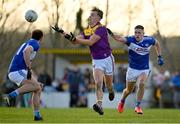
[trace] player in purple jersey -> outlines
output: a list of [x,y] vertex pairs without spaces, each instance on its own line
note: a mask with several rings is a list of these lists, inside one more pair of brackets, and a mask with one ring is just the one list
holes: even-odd
[[111,102],[114,98],[114,92],[112,82],[113,82],[114,64],[114,58],[112,54],[110,46],[108,40],[108,33],[106,27],[101,25],[100,20],[101,20],[103,16],[103,12],[99,9],[97,8],[93,8],[91,11],[91,13],[88,19],[89,23],[89,27],[83,31],[80,35],[77,36],[75,41],[73,41],[73,43],[87,45],[89,46],[91,52],[93,69],[93,76],[95,81],[96,89],[96,102],[93,106],[93,109],[101,115],[104,113],[102,108],[103,92],[102,88],[103,84],[103,78],[109,93],[109,99]]
[[9,99],[14,98],[16,98],[19,94],[23,94],[31,92],[33,92],[32,101],[34,112],[34,120],[37,121],[42,120],[42,118],[39,110],[40,104],[40,96],[42,89],[42,85],[41,83],[37,81],[36,77],[33,75],[32,70],[32,61],[34,58],[39,49],[40,45],[40,41],[41,42],[43,37],[43,33],[42,31],[37,29],[32,32],[32,36],[31,39],[30,39],[21,45],[13,57],[13,58],[9,67],[8,76],[11,81],[15,83],[19,86],[19,88],[12,92],[8,94],[8,96],[6,99],[9,105]]
[[81,34],[76,37],[71,33],[72,34],[68,34],[66,33],[61,29],[60,29],[57,27],[52,27],[54,30],[60,33],[63,33],[65,37],[66,38],[71,41],[75,44],[81,44],[89,46],[92,58],[93,72],[93,76],[95,81],[96,95],[96,102],[93,106],[93,109],[101,115],[104,113],[102,108],[103,92],[102,88],[103,86],[103,78],[109,93],[109,100],[111,101],[113,100],[115,95],[114,92],[112,83],[113,79],[114,67],[114,58],[112,54],[110,46],[108,40],[108,33],[106,27],[101,25],[100,20],[101,20],[103,16],[103,12],[99,9],[97,8],[93,8],[91,11],[91,13],[88,19],[89,25]]
[[163,65],[164,64],[163,59],[161,55],[161,48],[159,43],[154,37],[148,36],[144,36],[144,27],[141,25],[137,25],[135,28],[135,35],[133,36],[122,37],[118,35],[114,35],[108,28],[108,31],[114,39],[127,45],[128,47],[129,53],[128,58],[129,56],[129,66],[126,75],[126,87],[123,91],[121,99],[119,104],[118,105],[118,110],[121,114],[123,112],[125,101],[127,97],[133,90],[136,84],[138,85],[137,95],[137,99],[136,103],[135,112],[138,114],[143,114],[143,112],[140,106],[144,93],[144,91],[145,83],[148,77],[150,71],[149,68],[149,54],[151,46],[154,46],[156,50],[156,52],[158,56],[158,63],[159,65]]

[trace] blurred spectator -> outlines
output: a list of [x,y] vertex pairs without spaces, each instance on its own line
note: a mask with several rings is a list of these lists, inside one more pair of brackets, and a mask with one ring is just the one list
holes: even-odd
[[[3,100],[4,102],[2,95],[1,88],[0,91],[0,106],[3,106]],[[1,85],[0,84],[0,86],[1,86]]]
[[79,98],[79,84],[83,82],[83,76],[80,71],[80,70],[77,65],[73,65],[71,69],[69,70],[68,75],[68,79],[67,77],[69,85],[70,97],[70,107],[77,107]]
[[78,107],[87,107],[88,100],[87,97],[87,90],[84,84],[81,83],[79,86],[79,96]]
[[[1,90],[2,94],[7,94],[17,89],[18,87],[15,83],[9,80],[8,76],[6,76],[6,78],[2,84],[1,86]],[[10,99],[10,106],[14,106],[15,107],[16,106],[18,102],[18,98],[12,98],[14,99]]]
[[92,71],[88,68],[86,68],[84,73],[84,77],[85,87],[89,90],[87,91],[91,91],[90,92],[95,90],[95,84],[93,80]]
[[64,69],[64,74],[61,80],[60,79],[60,83],[59,86],[58,91],[67,91],[68,89],[68,73],[69,71],[67,67],[65,68]]
[[124,67],[120,66],[119,65],[117,75],[114,76],[117,76],[113,79],[115,79],[114,84],[114,89],[118,92],[122,92],[125,87],[126,77],[126,70],[128,70]]
[[33,93],[27,93],[19,96],[21,96],[21,104],[20,102],[21,106],[22,107],[31,107],[31,104],[32,100],[31,102],[32,94]]
[[169,71],[165,71],[164,76],[165,78],[162,84],[161,83],[160,92],[161,93],[160,100],[160,108],[168,108],[173,107],[172,100],[173,102],[173,94],[170,86],[171,84],[171,80]]
[[43,89],[44,92],[49,93],[53,92],[57,92],[56,88],[52,85],[50,84],[52,83],[49,83],[45,85]]
[[127,68],[122,66],[121,68],[121,65],[118,69],[119,81],[120,82],[124,84],[125,84],[126,80],[126,74]]
[[175,108],[179,108],[180,106],[179,107],[180,103],[180,70],[178,70],[174,73],[176,74],[172,77],[172,81],[173,93],[173,100]]
[[39,74],[38,79],[38,81],[44,84],[44,86],[43,91],[48,93],[51,92],[55,92],[56,90],[52,85],[52,80],[49,74],[45,71],[43,72],[45,73]]
[[163,85],[164,79],[165,81],[164,70],[160,70],[160,72],[153,76],[154,84],[154,96],[155,100],[156,104],[155,102],[156,106],[160,107],[160,102],[161,92],[161,88],[160,90],[162,83]]
[[56,78],[56,79],[52,81],[52,87],[58,91],[62,91],[63,90],[61,86],[60,85],[60,79]]
[[56,79],[52,82],[52,86],[57,90],[55,91],[63,92],[68,90],[68,85],[67,81],[63,81],[63,80],[56,78],[58,79]]
[[58,79],[56,79],[52,82],[52,86],[58,91],[63,92],[68,90],[68,81],[67,81],[69,69],[66,67],[64,69],[64,74],[63,72],[64,76],[63,74],[62,79],[56,78]]
[[52,80],[49,74],[45,71],[44,72],[44,73],[39,74],[38,77],[38,81],[44,84],[44,86],[47,86],[45,85],[50,86],[52,82]]

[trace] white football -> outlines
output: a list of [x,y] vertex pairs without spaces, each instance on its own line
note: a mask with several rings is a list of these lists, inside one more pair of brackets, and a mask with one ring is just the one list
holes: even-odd
[[29,22],[33,22],[37,20],[38,16],[39,15],[35,12],[37,11],[31,10],[27,10],[29,11],[26,11],[25,15],[25,19]]

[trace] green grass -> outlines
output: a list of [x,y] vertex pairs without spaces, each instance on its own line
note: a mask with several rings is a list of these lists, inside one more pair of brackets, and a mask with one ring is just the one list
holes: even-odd
[[[144,114],[142,115],[137,115],[134,111],[133,109],[127,109],[123,112],[125,113],[120,114],[114,109],[106,109],[104,110],[105,114],[101,116],[96,113],[91,109],[85,108],[76,108],[72,109],[69,108],[65,109],[41,109],[41,113],[42,113],[44,119],[41,123],[180,123],[180,110],[174,109],[144,109]],[[20,123],[18,122],[25,123],[33,123],[33,117],[32,113],[33,113],[31,108],[0,108],[0,123]]]

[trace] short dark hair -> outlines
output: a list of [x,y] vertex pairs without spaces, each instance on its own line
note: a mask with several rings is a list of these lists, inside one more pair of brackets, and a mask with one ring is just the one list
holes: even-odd
[[40,40],[43,36],[43,32],[41,30],[37,29],[33,31],[32,34],[32,39]]
[[137,27],[136,25],[134,29],[140,29],[144,30],[144,27],[141,25],[137,25]]
[[103,17],[103,11],[96,7],[95,7],[90,11],[96,11],[98,16],[102,19]]

